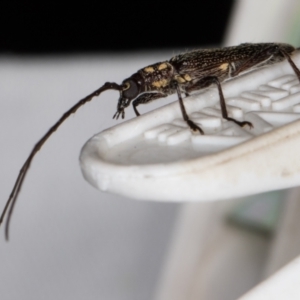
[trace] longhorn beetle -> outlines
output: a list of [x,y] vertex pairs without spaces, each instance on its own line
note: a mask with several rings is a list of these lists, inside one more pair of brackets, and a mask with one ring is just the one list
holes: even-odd
[[202,89],[214,84],[218,90],[222,115],[223,118],[236,123],[240,126],[248,125],[251,129],[252,125],[249,121],[239,121],[229,117],[227,111],[225,101],[222,90],[221,83],[248,71],[272,64],[287,59],[294,72],[300,81],[300,71],[294,63],[291,58],[292,53],[296,50],[293,46],[286,44],[266,43],[254,44],[247,43],[237,46],[213,49],[201,49],[174,56],[168,61],[161,62],[150,65],[139,70],[128,78],[123,81],[120,85],[113,82],[108,82],[92,93],[81,100],[67,111],[62,116],[46,133],[35,145],[21,169],[0,218],[0,225],[3,221],[7,213],[5,232],[6,241],[8,240],[10,219],[19,193],[28,170],[34,157],[46,141],[70,115],[76,112],[79,107],[92,100],[93,97],[98,96],[103,92],[107,90],[115,90],[119,91],[120,95],[117,106],[117,111],[112,118],[125,117],[125,108],[132,103],[136,116],[140,115],[136,107],[141,104],[146,104],[154,100],[165,97],[172,94],[177,93],[182,114],[184,120],[192,131],[204,134],[203,130],[191,120],[186,112],[182,97],[183,93],[186,97],[192,92]]

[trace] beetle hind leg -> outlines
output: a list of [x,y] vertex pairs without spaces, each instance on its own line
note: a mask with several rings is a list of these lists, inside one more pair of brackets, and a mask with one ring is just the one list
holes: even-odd
[[222,90],[220,82],[218,78],[216,77],[208,77],[208,80],[211,80],[217,85],[220,99],[220,104],[223,118],[229,121],[232,121],[241,127],[248,126],[251,128],[253,128],[253,126],[251,122],[247,121],[239,121],[235,119],[228,116],[228,114],[224,96]]
[[239,121],[233,118],[228,117],[228,115],[225,100],[222,89],[221,84],[218,78],[216,77],[211,77],[211,80],[217,85],[219,93],[220,99],[220,103],[221,107],[222,115],[223,118],[229,121],[231,121],[238,125],[242,127],[248,126],[251,128],[253,128],[253,126],[251,122],[245,121]]
[[247,121],[239,121],[233,118],[228,117],[224,118],[229,121],[232,121],[241,127],[249,126],[249,128],[253,128],[253,126],[251,122]]
[[208,76],[200,80],[191,86],[189,86],[188,91],[198,90],[201,88],[207,87],[214,83],[216,84],[218,89],[220,101],[221,110],[223,118],[229,121],[231,121],[242,127],[247,126],[248,126],[253,129],[253,126],[251,122],[245,121],[239,121],[235,119],[228,116],[228,114],[224,96],[222,90],[221,84],[219,78],[216,76]]

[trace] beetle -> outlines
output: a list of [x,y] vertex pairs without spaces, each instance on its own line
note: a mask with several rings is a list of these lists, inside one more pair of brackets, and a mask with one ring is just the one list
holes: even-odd
[[204,134],[203,130],[195,123],[190,119],[185,109],[182,95],[187,96],[194,92],[208,87],[212,85],[216,85],[219,95],[222,117],[227,120],[234,122],[240,126],[246,126],[253,127],[252,123],[245,121],[239,121],[228,116],[225,100],[222,90],[221,83],[242,74],[261,67],[270,65],[280,61],[287,60],[300,82],[300,71],[290,57],[296,49],[292,46],[288,44],[274,43],[259,43],[257,44],[245,43],[240,45],[230,47],[206,49],[201,49],[177,55],[173,57],[168,61],[160,62],[144,67],[126,79],[120,84],[113,82],[108,82],[92,93],[81,100],[67,111],[61,117],[34,146],[27,159],[20,170],[19,174],[1,215],[0,220],[1,225],[7,214],[5,233],[6,240],[8,240],[10,219],[18,196],[24,180],[33,158],[47,140],[70,115],[74,113],[82,106],[106,90],[115,90],[119,91],[120,95],[117,106],[117,111],[113,116],[114,120],[120,117],[124,120],[125,114],[125,109],[132,103],[133,108],[136,116],[140,115],[137,108],[140,104],[146,104],[150,102],[173,94],[177,94],[183,118],[193,133]]

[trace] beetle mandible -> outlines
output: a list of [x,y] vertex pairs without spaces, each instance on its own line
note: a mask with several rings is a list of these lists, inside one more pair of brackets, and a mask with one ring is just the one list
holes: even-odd
[[184,120],[192,131],[197,133],[204,134],[203,130],[195,123],[190,119],[185,109],[182,94],[187,96],[191,93],[215,84],[218,90],[222,115],[224,119],[234,122],[240,126],[253,126],[249,121],[239,121],[228,116],[225,100],[222,90],[221,83],[249,71],[287,59],[300,82],[300,71],[292,60],[291,55],[296,49],[292,46],[288,44],[268,43],[259,43],[257,44],[245,43],[238,46],[208,49],[201,49],[174,56],[168,61],[160,62],[150,65],[139,70],[121,83],[108,82],[92,93],[81,100],[67,111],[62,116],[46,133],[35,145],[21,169],[0,218],[1,225],[7,213],[5,233],[6,238],[8,241],[10,219],[19,193],[25,177],[32,161],[36,154],[47,140],[70,115],[76,112],[78,108],[90,101],[96,96],[107,90],[115,90],[119,91],[120,95],[117,106],[117,110],[113,118],[125,117],[125,109],[132,103],[136,116],[140,115],[136,107],[141,104],[146,104],[154,100],[165,97],[169,95],[177,93],[182,114]]

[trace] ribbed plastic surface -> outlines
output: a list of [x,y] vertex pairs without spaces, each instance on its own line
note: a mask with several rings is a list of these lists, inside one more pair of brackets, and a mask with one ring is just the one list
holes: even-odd
[[[300,121],[296,122],[300,117],[300,84],[287,61],[254,71],[231,80],[222,85],[230,116],[237,119],[250,121],[255,128],[242,128],[234,123],[222,119],[217,88],[213,86],[183,100],[187,111],[192,120],[198,123],[204,131],[205,135],[193,134],[182,119],[179,104],[176,102],[107,130],[100,133],[87,142],[82,151],[80,160],[83,174],[88,181],[99,189],[139,199],[186,201],[203,201],[223,199],[294,186],[300,184],[300,163],[298,156],[300,149]],[[293,57],[295,64],[300,65],[300,55],[296,53]]]

